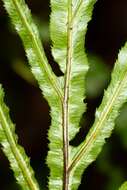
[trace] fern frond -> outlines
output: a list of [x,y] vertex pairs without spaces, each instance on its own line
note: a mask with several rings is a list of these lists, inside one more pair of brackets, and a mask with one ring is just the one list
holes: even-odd
[[10,163],[10,164],[18,183],[20,184],[23,190],[39,190],[39,187],[34,177],[34,173],[30,165],[30,163],[29,159],[26,155],[24,149],[19,145],[18,144],[18,140],[16,135],[15,132],[14,124],[12,122],[9,116],[9,111],[7,107],[4,102],[4,93],[2,88],[0,85],[0,142],[2,146],[2,148]]
[[[56,164],[59,164],[59,173],[61,171],[63,167],[62,162],[63,164],[63,158],[61,154],[61,156],[60,155],[62,151],[62,138],[61,140],[62,132],[60,135],[56,135],[59,130],[60,132],[62,128],[61,121],[62,116],[61,112],[62,108],[61,107],[61,103],[63,98],[63,94],[61,84],[57,77],[55,75],[52,71],[50,65],[49,65],[42,46],[41,43],[39,36],[38,31],[31,17],[30,11],[29,10],[24,0],[3,0],[4,4],[5,7],[15,27],[23,42],[26,53],[33,73],[38,82],[39,85],[43,92],[43,94],[46,98],[51,108],[52,124],[51,133],[51,135],[49,131],[49,139],[52,139],[52,133],[55,139],[55,143],[49,144],[50,149],[53,150],[59,149],[54,153],[58,156],[57,157],[60,156],[60,157],[60,161]],[[57,170],[55,167],[57,168],[57,166],[55,166],[54,171]],[[56,180],[57,182],[57,177]],[[61,181],[62,183],[62,178]]]
[[127,190],[127,182],[124,182],[119,189],[120,190]]
[[85,105],[83,104],[83,100],[85,97],[85,77],[89,67],[88,64],[87,57],[85,53],[84,44],[85,35],[87,30],[87,26],[92,14],[93,6],[97,0],[80,1],[74,0],[61,0],[59,1],[55,0],[51,0],[51,8],[52,10],[51,15],[51,19],[50,28],[52,44],[52,53],[54,58],[59,65],[61,69],[64,74],[64,83],[67,73],[67,67],[69,67],[68,72],[70,76],[68,76],[69,84],[69,121],[69,135],[71,140],[79,129],[79,123],[82,114],[85,110]]
[[124,47],[121,50],[118,56],[118,59],[115,64],[114,70],[113,70],[111,82],[107,90],[105,91],[104,96],[102,102],[100,106],[97,110],[95,116],[95,122],[93,126],[90,130],[85,140],[79,147],[74,149],[73,152],[74,156],[71,164],[69,168],[69,172],[71,172],[71,176],[74,176],[73,184],[72,189],[76,189],[77,185],[79,184],[79,180],[83,171],[90,163],[94,161],[100,152],[105,142],[105,139],[109,137],[110,136],[115,124],[115,120],[119,113],[119,110],[123,104],[127,101],[127,42]]
[[84,46],[84,38],[86,33],[87,27],[88,22],[91,18],[93,6],[96,0],[83,1],[71,0],[51,0],[51,17],[50,28],[52,44],[52,53],[54,58],[59,65],[61,70],[64,74],[64,76],[61,80],[63,84],[63,88],[64,94],[61,106],[61,111],[57,110],[56,111],[57,114],[51,114],[52,120],[59,121],[57,126],[55,122],[51,127],[49,131],[50,146],[50,150],[48,154],[48,164],[50,168],[49,187],[52,190],[58,190],[62,189],[66,190],[71,189],[72,182],[69,178],[68,167],[70,163],[71,157],[71,146],[69,146],[69,141],[75,136],[79,129],[79,124],[82,114],[85,110],[85,106],[83,100],[85,97],[85,77],[88,70],[88,66],[87,57],[85,53]]
[[[83,100],[85,97],[85,79],[88,67],[87,57],[84,48],[84,39],[87,29],[87,24],[91,18],[93,7],[96,1],[97,0],[51,0],[51,20],[50,24],[52,45],[52,53],[55,60],[59,65],[62,72],[63,72],[64,76],[59,78],[56,77],[47,61],[39,36],[38,31],[31,17],[30,11],[24,1],[25,0],[3,0],[6,9],[13,23],[23,42],[28,59],[33,73],[39,84],[41,89],[51,108],[50,115],[51,113],[51,127],[49,131],[49,149],[47,161],[50,168],[49,189],[54,190],[77,190],[84,169],[96,158],[105,142],[105,139],[109,137],[113,129],[115,120],[123,103],[127,101],[127,42],[120,52],[113,71],[111,83],[106,91],[105,91],[102,103],[96,113],[95,122],[83,143],[75,148],[69,145],[69,141],[75,136],[79,129],[79,125],[81,117],[87,106],[83,104]],[[13,152],[14,155],[18,154],[19,157],[22,151],[20,147],[16,144],[17,142],[15,137],[14,137],[15,146],[13,151],[18,151],[18,153]],[[11,161],[9,155],[12,154],[5,151],[9,149],[4,149],[5,153]],[[2,123],[6,130],[7,131],[6,123]],[[24,174],[28,177],[29,171]],[[13,166],[14,158],[11,163],[13,169]],[[8,130],[9,136],[12,130]],[[3,148],[6,144],[3,143]],[[10,139],[9,143],[12,139],[8,136]],[[21,168],[22,171],[26,170]],[[2,135],[1,140],[3,137],[3,132]],[[30,179],[33,180],[32,176]]]
[[57,96],[62,97],[62,93],[61,88],[58,81],[49,64],[45,55],[39,36],[38,30],[32,19],[30,11],[26,4],[24,0],[3,0],[4,4],[5,7],[14,25],[16,30],[20,36],[23,42],[27,57],[31,66],[32,71],[40,86],[40,87],[43,91],[44,95],[47,94],[49,95],[49,88],[53,88],[53,90]]
[[[3,0],[6,9],[15,27],[23,42],[28,59],[31,66],[32,71],[39,84],[39,85],[42,90],[44,95],[48,101],[49,104],[51,108],[52,124],[51,131],[50,129],[49,135],[49,139],[51,142],[54,137],[55,141],[49,144],[49,146],[50,150],[54,150],[55,157],[60,157],[60,162],[57,162],[56,166],[52,163],[54,169],[56,184],[57,182],[57,176],[63,170],[63,155],[62,150],[63,146],[62,139],[62,125],[61,121],[62,115],[62,103],[63,96],[62,87],[61,83],[52,71],[50,66],[44,53],[43,47],[42,47],[37,28],[36,27],[31,17],[30,11],[29,10],[24,0]],[[62,178],[62,176],[60,180],[61,182],[58,186],[62,186]],[[52,156],[51,155],[50,163],[52,162]],[[49,154],[52,155],[52,152],[49,152]],[[54,190],[56,187],[56,185],[54,185]],[[58,135],[58,131],[60,131],[59,133]]]

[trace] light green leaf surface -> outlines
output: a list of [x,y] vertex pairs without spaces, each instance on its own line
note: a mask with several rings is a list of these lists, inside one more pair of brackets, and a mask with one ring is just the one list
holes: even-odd
[[85,78],[89,67],[87,59],[87,56],[85,52],[84,45],[85,35],[87,30],[87,26],[92,14],[93,6],[97,0],[89,0],[85,1],[81,0],[77,1],[78,0],[61,0],[59,1],[55,0],[51,0],[51,6],[52,10],[51,15],[51,21],[50,25],[52,45],[52,53],[56,61],[59,65],[64,74],[64,83],[68,74],[69,86],[69,124],[69,135],[71,140],[79,129],[79,124],[82,114],[85,110],[85,105],[83,104],[83,100],[85,97]]
[[34,173],[31,167],[30,166],[30,161],[28,157],[26,155],[24,150],[18,143],[17,135],[15,133],[15,129],[14,125],[11,120],[9,116],[9,111],[7,107],[4,102],[4,93],[2,88],[0,85],[0,142],[2,146],[2,148],[10,163],[12,169],[17,180],[17,181],[21,186],[23,190],[39,190],[38,184],[37,183],[34,177]]
[[[110,136],[115,124],[115,120],[119,113],[119,111],[121,107],[127,100],[127,42],[120,52],[118,56],[118,60],[116,61],[114,69],[112,73],[112,76],[110,84],[107,90],[105,91],[104,96],[102,102],[100,106],[97,110],[95,116],[95,121],[93,126],[90,130],[84,142],[80,145],[79,144],[78,150],[75,148],[73,161],[72,162],[69,169],[72,174],[70,174],[75,176],[75,183],[78,183],[78,176],[80,176],[85,168],[96,159],[96,158],[100,152],[105,142],[105,139],[109,137]],[[71,188],[74,189],[76,188]]]
[[94,161],[101,150],[102,146],[105,142],[105,139],[109,137],[113,129],[115,120],[123,103],[127,101],[127,43],[125,46],[120,52],[113,71],[111,82],[107,90],[105,91],[102,103],[96,112],[95,122],[83,143],[75,148],[69,145],[69,141],[75,136],[79,129],[79,125],[81,117],[86,108],[83,102],[85,95],[85,84],[86,74],[88,70],[88,65],[87,58],[84,47],[84,39],[87,29],[87,25],[92,15],[92,11],[96,0],[51,0],[51,19],[50,26],[52,45],[52,53],[55,60],[59,65],[64,75],[63,77],[56,77],[47,61],[39,36],[37,28],[32,20],[30,12],[24,1],[25,0],[3,0],[6,9],[13,23],[23,42],[24,46],[32,71],[50,106],[51,125],[48,135],[50,141],[47,162],[50,169],[49,184],[49,190],[76,190],[80,184],[81,176],[85,168],[93,161]]
[[119,189],[120,190],[127,190],[127,182],[126,182],[123,184],[122,185]]
[[49,92],[51,88],[53,93],[57,94],[57,96],[61,97],[62,95],[61,89],[59,85],[59,83],[49,64],[45,55],[41,42],[38,32],[38,30],[32,19],[30,11],[26,4],[24,0],[3,0],[4,4],[5,7],[14,25],[16,30],[20,36],[22,40],[28,60],[30,64],[33,73],[38,82],[40,87],[43,91],[44,95],[45,95],[49,96]]
[[[49,132],[50,146],[50,150],[48,156],[48,164],[50,168],[49,187],[52,190],[69,189],[73,189],[72,185],[76,179],[74,178],[69,179],[68,167],[70,163],[71,157],[71,150],[73,147],[69,146],[69,142],[76,134],[79,130],[79,123],[82,115],[86,108],[83,102],[85,95],[85,79],[88,68],[87,55],[86,57],[84,46],[84,41],[88,22],[91,18],[94,2],[95,4],[96,0],[83,1],[71,0],[51,0],[51,16],[50,29],[52,44],[52,53],[55,60],[59,65],[62,72],[64,73],[63,82],[64,97],[62,103],[62,113],[60,112],[54,116],[55,115],[51,115],[53,120],[55,119],[57,121],[59,117],[59,130],[56,124],[50,128]],[[62,142],[63,146],[59,146]],[[78,183],[80,183],[80,179],[78,179]]]
[[[59,174],[63,168],[63,155],[62,150],[63,146],[62,139],[62,126],[61,122],[62,114],[61,116],[62,108],[61,103],[63,95],[61,85],[58,79],[52,71],[50,65],[49,65],[42,46],[41,43],[38,32],[37,28],[33,22],[30,12],[24,0],[3,0],[4,4],[5,7],[15,27],[23,42],[24,48],[33,73],[38,82],[39,85],[43,92],[43,94],[46,98],[51,108],[52,124],[51,130],[53,130],[53,133],[49,132],[49,140],[53,141],[52,140],[52,133],[56,141],[53,144],[49,143],[49,149],[54,150],[56,155],[60,157],[59,168],[60,169],[57,169],[57,165],[53,165],[54,167],[54,171],[58,171]],[[57,173],[56,175],[56,182],[57,180]],[[60,131],[59,133],[58,135],[58,131]],[[61,181],[62,183],[62,179],[60,179]]]

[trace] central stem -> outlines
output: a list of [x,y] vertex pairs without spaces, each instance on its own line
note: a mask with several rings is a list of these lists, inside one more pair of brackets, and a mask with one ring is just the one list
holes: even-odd
[[68,132],[69,124],[69,105],[68,107],[69,101],[69,90],[70,78],[71,72],[72,54],[72,21],[72,0],[68,0],[68,14],[67,37],[67,52],[66,69],[65,77],[64,90],[63,108],[63,158],[64,162],[63,177],[63,190],[68,190],[69,188],[69,174],[68,170],[69,162],[69,136]]

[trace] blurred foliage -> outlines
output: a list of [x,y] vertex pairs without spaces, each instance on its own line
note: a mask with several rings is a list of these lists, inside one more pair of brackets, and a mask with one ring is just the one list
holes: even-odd
[[116,127],[115,131],[118,136],[119,134],[120,140],[122,143],[123,147],[127,150],[127,103],[126,103],[121,110],[121,112],[119,116],[116,121]]
[[101,95],[101,94],[103,90],[107,85],[110,77],[110,71],[108,67],[101,58],[96,55],[89,55],[88,57],[90,68],[88,72],[86,81],[87,95],[88,98],[95,98]]

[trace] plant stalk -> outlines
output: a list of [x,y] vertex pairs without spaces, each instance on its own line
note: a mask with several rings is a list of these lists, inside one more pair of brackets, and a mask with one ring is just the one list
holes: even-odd
[[69,175],[68,171],[69,161],[69,136],[68,132],[69,124],[69,91],[70,79],[71,73],[72,55],[72,29],[73,31],[72,25],[72,21],[71,23],[72,17],[72,0],[68,0],[68,17],[67,36],[67,54],[66,67],[64,91],[63,108],[63,156],[64,160],[63,177],[63,190],[68,190],[69,188]]

